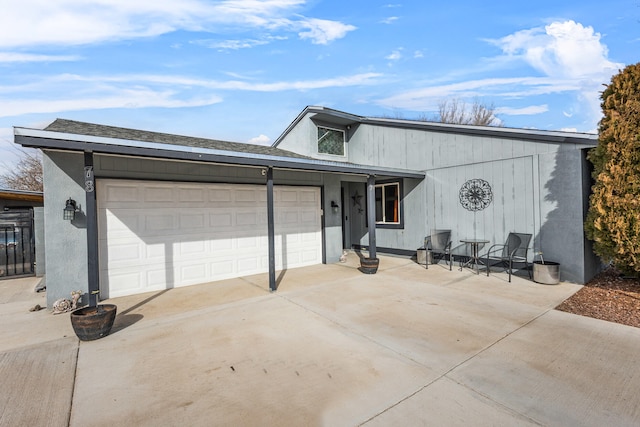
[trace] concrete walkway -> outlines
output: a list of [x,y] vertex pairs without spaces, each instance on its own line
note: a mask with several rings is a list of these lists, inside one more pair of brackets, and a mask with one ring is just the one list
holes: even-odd
[[365,276],[356,269],[357,257],[353,253],[346,264],[322,265],[280,273],[278,293],[269,293],[266,274],[110,300],[118,306],[119,315],[111,335],[93,342],[78,342],[66,314],[54,316],[47,311],[29,312],[29,308],[45,298],[33,292],[34,279],[0,281],[0,373],[3,385],[0,392],[0,425],[104,426],[123,425],[258,425],[390,426],[395,425],[462,425],[640,426],[640,329],[558,312],[552,309],[581,287],[566,283],[546,287],[518,277],[508,284],[506,274],[498,273],[486,276],[434,266],[427,270],[404,258],[382,257],[379,273]]

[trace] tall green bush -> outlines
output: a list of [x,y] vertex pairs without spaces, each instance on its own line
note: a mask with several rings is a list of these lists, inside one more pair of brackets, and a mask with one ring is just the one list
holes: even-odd
[[604,116],[599,123],[599,145],[589,153],[589,159],[594,165],[593,176],[595,180],[586,223],[587,238],[594,241],[594,250],[605,262],[609,262],[626,273],[640,273],[640,63],[627,67],[612,78],[611,82],[601,95]]

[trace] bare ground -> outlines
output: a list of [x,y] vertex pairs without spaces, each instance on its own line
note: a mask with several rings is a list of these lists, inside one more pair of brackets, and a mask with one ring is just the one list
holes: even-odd
[[595,277],[580,290],[562,303],[556,309],[567,312],[635,327],[640,327],[640,281],[639,277],[626,278],[613,268],[609,268]]

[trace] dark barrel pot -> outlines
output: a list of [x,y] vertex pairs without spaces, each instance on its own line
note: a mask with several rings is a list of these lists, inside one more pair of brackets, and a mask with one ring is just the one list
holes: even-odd
[[366,274],[375,274],[377,271],[379,264],[379,259],[377,258],[361,258],[361,264],[360,271]]
[[115,319],[117,310],[117,306],[112,304],[103,304],[96,307],[86,307],[78,309],[72,312],[70,316],[71,321],[74,331],[80,340],[87,341],[95,340],[109,335]]

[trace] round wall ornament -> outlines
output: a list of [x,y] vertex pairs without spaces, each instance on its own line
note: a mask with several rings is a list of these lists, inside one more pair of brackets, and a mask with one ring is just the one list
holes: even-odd
[[460,204],[466,209],[470,211],[479,211],[484,209],[489,206],[493,198],[491,186],[488,182],[482,179],[472,179],[465,182],[462,186],[459,193]]

